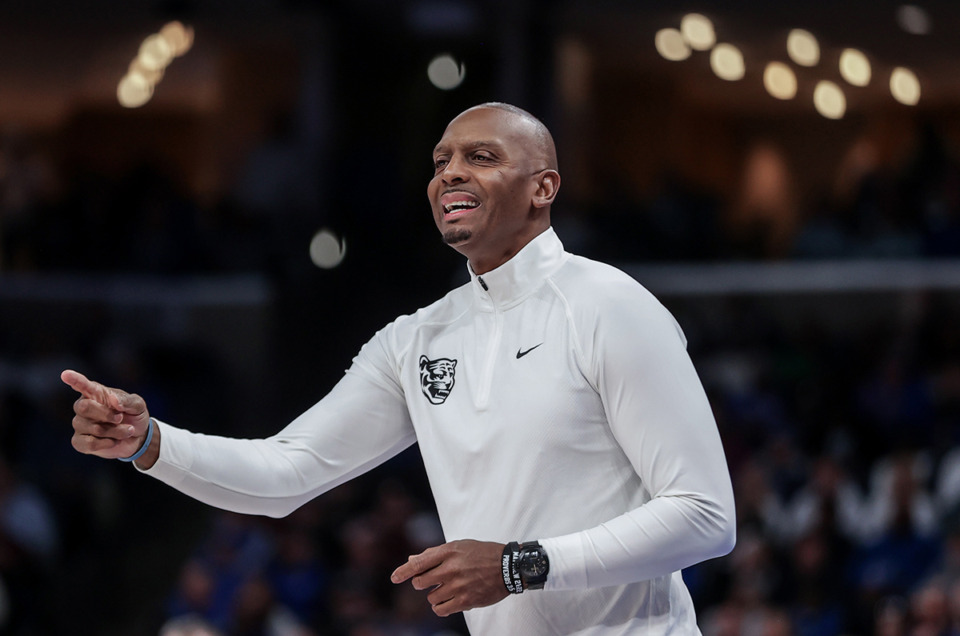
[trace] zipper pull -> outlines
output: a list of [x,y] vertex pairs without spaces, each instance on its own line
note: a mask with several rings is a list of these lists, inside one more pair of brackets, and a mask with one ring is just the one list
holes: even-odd
[[485,291],[488,291],[489,289],[487,285],[481,276],[478,275],[478,280],[480,284]]

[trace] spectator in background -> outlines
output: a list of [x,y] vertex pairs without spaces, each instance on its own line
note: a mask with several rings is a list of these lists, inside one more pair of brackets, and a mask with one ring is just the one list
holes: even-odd
[[925,453],[901,452],[878,460],[873,467],[869,500],[865,505],[860,523],[860,538],[862,542],[869,542],[887,534],[898,524],[908,526],[911,532],[919,537],[932,537],[938,530],[938,517],[933,497],[923,485],[929,480],[930,462]]
[[814,531],[798,539],[792,547],[787,580],[783,596],[789,604],[781,622],[795,626],[797,636],[835,636],[844,632],[845,625],[844,605],[847,600],[843,584],[844,571],[842,565],[846,556],[836,543],[831,541],[828,532]]
[[874,636],[908,636],[909,622],[907,609],[903,600],[895,596],[882,599],[876,604],[872,626]]
[[784,610],[775,608],[767,611],[761,624],[759,636],[806,636],[811,632],[795,631],[789,616]]
[[863,497],[856,485],[846,474],[839,462],[829,455],[821,455],[813,464],[813,469],[805,486],[800,489],[789,504],[785,525],[781,527],[789,541],[794,541],[811,533],[818,533],[834,541],[855,541],[860,539],[864,520],[864,504]]
[[912,620],[911,636],[954,636],[955,632],[952,629],[948,595],[941,582],[934,580],[923,585],[913,592],[910,597],[910,612]]

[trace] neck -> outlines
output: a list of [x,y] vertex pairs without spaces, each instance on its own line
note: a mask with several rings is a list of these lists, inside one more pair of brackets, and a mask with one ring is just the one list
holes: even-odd
[[473,272],[478,275],[483,275],[501,266],[509,261],[513,258],[534,239],[545,231],[550,228],[549,223],[541,228],[539,228],[525,240],[517,245],[513,245],[509,248],[495,255],[468,255],[468,261]]

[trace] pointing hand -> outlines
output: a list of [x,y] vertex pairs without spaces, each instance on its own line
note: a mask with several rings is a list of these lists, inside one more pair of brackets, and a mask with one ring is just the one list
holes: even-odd
[[[73,434],[72,443],[77,451],[106,458],[124,458],[132,456],[139,450],[145,439],[150,418],[145,402],[140,396],[105,386],[90,380],[82,374],[72,370],[64,370],[60,378],[82,396],[74,403]],[[148,461],[149,452],[137,461],[146,468],[155,461],[155,457]]]

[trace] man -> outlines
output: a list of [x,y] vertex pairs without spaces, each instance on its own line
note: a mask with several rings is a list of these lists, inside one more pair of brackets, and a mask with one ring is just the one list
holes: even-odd
[[194,434],[151,419],[142,399],[65,370],[63,380],[83,395],[75,404],[75,449],[109,458],[135,459],[137,468],[204,502],[235,511],[281,517],[323,492],[379,464],[417,441],[419,445],[448,543],[412,556],[391,575],[394,583],[409,581],[426,595],[438,616],[463,611],[474,634],[698,634],[692,603],[679,572],[683,567],[730,552],[734,542],[734,504],[728,471],[711,411],[675,320],[645,289],[619,270],[566,253],[550,225],[550,209],[560,184],[553,140],[544,125],[527,112],[509,105],[493,103],[471,108],[451,121],[434,151],[435,174],[427,191],[442,240],[467,257],[471,280],[437,302],[381,329],[360,351],[347,373],[329,394],[275,436],[264,440],[240,440]]

